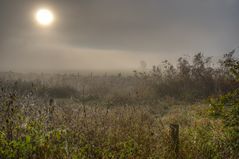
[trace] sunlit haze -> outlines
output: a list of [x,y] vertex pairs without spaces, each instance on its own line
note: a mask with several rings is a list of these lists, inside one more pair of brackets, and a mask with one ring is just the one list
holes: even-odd
[[54,16],[52,12],[50,10],[46,9],[42,8],[44,9],[39,9],[36,14],[35,17],[37,21],[40,25],[47,26],[51,25],[52,24],[54,20]]
[[182,56],[191,58],[196,53],[201,52],[207,56],[212,56],[216,59],[222,57],[223,54],[239,46],[239,23],[238,19],[239,15],[239,1],[235,0],[179,0],[175,1],[163,0],[96,0],[87,1],[83,0],[64,0],[32,1],[26,0],[16,1],[2,0],[0,7],[1,11],[0,18],[4,20],[0,28],[0,71],[26,71],[67,70],[131,70],[140,68],[140,61],[146,61],[148,69],[153,65],[157,65],[167,58],[171,63],[176,64],[178,58]]

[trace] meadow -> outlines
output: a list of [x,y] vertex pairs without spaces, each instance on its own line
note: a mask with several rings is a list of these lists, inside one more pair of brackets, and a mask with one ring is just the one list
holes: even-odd
[[[61,158],[65,159],[126,158],[132,159],[137,158],[161,158],[170,159],[174,158],[191,159],[234,159],[239,158],[239,85],[239,63],[233,51],[227,54],[214,66],[211,58],[199,53],[195,55],[191,62],[184,58],[179,58],[176,68],[166,60],[159,66],[155,66],[151,69],[146,69],[139,71],[134,71],[132,75],[125,75],[124,73],[95,75],[91,73],[85,76],[78,73],[60,74],[26,74],[10,72],[4,72],[0,74],[0,158],[21,158],[50,159]],[[178,151],[176,151],[175,143],[170,132],[170,124],[179,124],[179,134]]]

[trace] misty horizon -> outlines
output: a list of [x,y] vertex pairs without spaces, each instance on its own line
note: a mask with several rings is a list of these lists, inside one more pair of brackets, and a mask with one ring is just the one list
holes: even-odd
[[[4,23],[1,24],[0,31],[1,35],[0,40],[0,71],[18,71],[18,72],[70,70],[131,70],[138,69],[142,60],[146,62],[148,67],[160,64],[161,60],[169,60],[172,64],[176,64],[178,58],[187,56],[191,57],[200,51],[206,56],[211,56],[218,60],[224,54],[238,47],[239,43],[239,23],[238,19],[239,13],[239,1],[233,0],[224,1],[206,0],[201,1],[191,0],[170,1],[162,0],[158,1],[154,0],[146,1],[141,0],[135,1],[112,1],[108,0],[98,1],[78,1],[74,0],[64,1],[29,1],[25,0],[12,2],[3,0],[0,7],[2,12],[0,16]],[[42,27],[35,23],[34,15],[37,9],[42,7],[46,7],[51,9],[55,17],[54,23],[48,27]]]

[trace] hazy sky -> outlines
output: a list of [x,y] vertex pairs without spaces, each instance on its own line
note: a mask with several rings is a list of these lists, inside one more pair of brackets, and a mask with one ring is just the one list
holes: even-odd
[[[145,60],[149,65],[154,64],[159,64],[163,59],[168,59],[174,62],[179,56],[188,55],[192,55],[198,52],[203,52],[205,55],[217,57],[239,46],[239,0],[50,0],[46,1],[22,0],[0,0],[0,70],[11,70],[15,71],[30,70],[44,70],[48,69],[52,70],[71,69],[133,69],[139,67],[140,60]],[[56,20],[52,26],[44,28],[36,24],[34,17],[36,10],[42,7],[46,7],[51,9],[56,16]]]

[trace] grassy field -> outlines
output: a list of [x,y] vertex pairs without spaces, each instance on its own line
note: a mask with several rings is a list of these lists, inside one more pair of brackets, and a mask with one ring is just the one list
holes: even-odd
[[[123,75],[120,73],[116,75],[95,75],[66,74],[62,75],[34,74],[27,75],[10,72],[0,74],[0,158],[13,159],[17,158],[50,159],[106,159],[110,158],[115,159],[156,158],[171,159],[175,158],[186,159],[239,159],[239,87],[238,83],[239,77],[238,67],[239,63],[228,55],[219,69],[208,66],[208,58],[204,58],[202,54],[196,54],[192,65],[180,58],[177,70],[166,61],[164,72],[155,66],[151,72],[135,72],[134,76]],[[176,137],[171,134],[170,124],[179,124],[179,143]]]
[[59,100],[54,101],[52,100],[44,102],[33,97],[20,97],[13,95],[6,94],[1,97],[1,117],[0,140],[0,155],[3,158],[98,158],[176,158],[176,156],[169,131],[170,123],[179,124],[180,127],[179,148],[178,158],[236,158],[236,154],[231,148],[229,139],[224,128],[223,120],[212,118],[210,115],[210,108],[208,104],[185,105],[172,105],[163,116],[156,112],[149,106],[134,106],[114,107],[108,108],[100,105],[96,106],[82,105],[82,103],[78,103],[71,100]]

